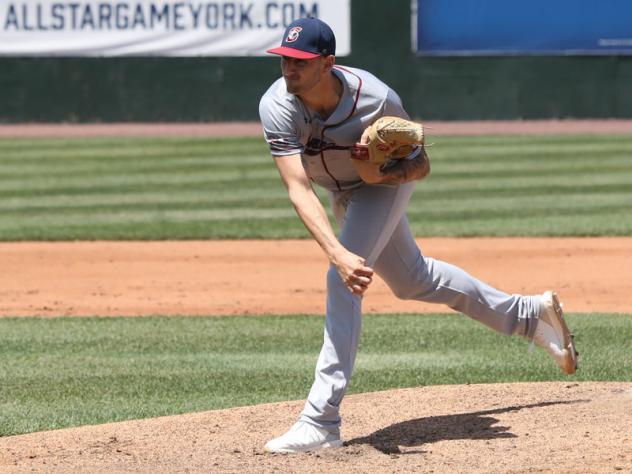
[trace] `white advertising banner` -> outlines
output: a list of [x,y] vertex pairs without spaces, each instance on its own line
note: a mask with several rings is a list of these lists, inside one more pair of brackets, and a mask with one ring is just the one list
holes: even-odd
[[23,56],[264,56],[266,49],[279,46],[286,26],[299,17],[311,16],[320,18],[331,26],[336,36],[338,56],[350,54],[350,0],[278,1],[256,0],[244,1],[162,0],[0,0],[0,55]]

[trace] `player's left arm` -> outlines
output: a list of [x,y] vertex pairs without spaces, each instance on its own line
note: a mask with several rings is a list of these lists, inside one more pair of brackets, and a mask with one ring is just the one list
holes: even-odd
[[[370,184],[401,184],[412,181],[424,179],[430,172],[430,162],[424,146],[420,145],[420,150],[416,149],[407,157],[395,160],[390,160],[382,164],[378,164],[368,161],[352,159],[353,164],[363,181]],[[382,116],[389,116],[400,117],[406,120],[411,120],[404,108],[401,99],[394,90],[389,89],[382,112]],[[366,128],[359,142],[366,145],[369,141],[369,128]]]
[[430,161],[423,145],[420,151],[415,157],[407,159],[391,160],[386,163],[381,165],[359,160],[351,160],[355,168],[363,181],[369,184],[403,184],[411,181],[424,179],[430,172]]
[[421,180],[428,176],[430,172],[430,162],[424,146],[421,146],[421,149],[417,156],[411,159],[406,159],[392,160],[381,166],[380,171],[383,177],[381,182],[385,184],[401,184],[415,180]]
[[[356,170],[363,181],[369,184],[403,184],[411,181],[424,179],[430,172],[430,162],[424,146],[420,145],[418,148],[414,149],[410,156],[395,160],[389,160],[382,164],[356,159],[351,160]],[[362,135],[359,143],[366,145],[369,141],[369,126]],[[401,108],[400,114],[407,115]]]

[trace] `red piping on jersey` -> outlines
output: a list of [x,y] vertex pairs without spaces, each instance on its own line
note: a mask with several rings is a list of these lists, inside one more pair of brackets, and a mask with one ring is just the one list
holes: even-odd
[[[321,145],[324,141],[324,134],[326,129],[338,126],[347,120],[352,116],[356,109],[358,102],[360,93],[362,86],[362,79],[356,74],[347,69],[340,66],[333,66],[336,68],[344,71],[356,77],[359,81],[357,91],[355,97],[353,106],[351,112],[344,119],[337,123],[326,126],[321,130]],[[323,149],[321,147],[320,155],[322,164],[324,168],[327,173],[336,184],[338,190],[342,190],[339,182],[331,173],[328,169],[325,162]]]

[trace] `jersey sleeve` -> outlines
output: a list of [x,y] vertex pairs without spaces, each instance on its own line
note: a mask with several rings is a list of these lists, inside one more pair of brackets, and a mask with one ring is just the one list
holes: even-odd
[[[403,107],[401,99],[395,91],[389,88],[387,96],[384,105],[383,116],[393,116],[402,118],[410,121],[410,117]],[[418,156],[421,151],[421,147],[415,145],[412,152],[402,159],[412,159]]]
[[408,114],[403,107],[401,99],[395,91],[389,88],[386,99],[384,105],[383,116],[393,116],[403,118],[407,120],[411,120]]
[[261,100],[259,106],[259,112],[261,121],[263,128],[264,137],[269,146],[272,156],[283,156],[303,153],[302,152],[304,148],[300,141],[300,133],[299,129],[291,111],[274,100],[273,98],[264,96]]

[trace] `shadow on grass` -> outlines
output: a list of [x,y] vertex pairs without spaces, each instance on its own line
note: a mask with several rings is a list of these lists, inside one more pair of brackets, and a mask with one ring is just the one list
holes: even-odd
[[447,440],[471,439],[475,440],[509,438],[516,438],[514,434],[508,431],[508,427],[494,425],[500,421],[488,415],[500,414],[509,412],[555,405],[571,404],[588,402],[590,400],[575,400],[573,401],[556,401],[500,408],[496,409],[462,414],[425,417],[398,423],[379,430],[365,437],[351,439],[344,444],[348,446],[367,444],[386,454],[404,454],[423,453],[421,450],[401,452],[400,446],[413,447],[419,447],[426,444]]

